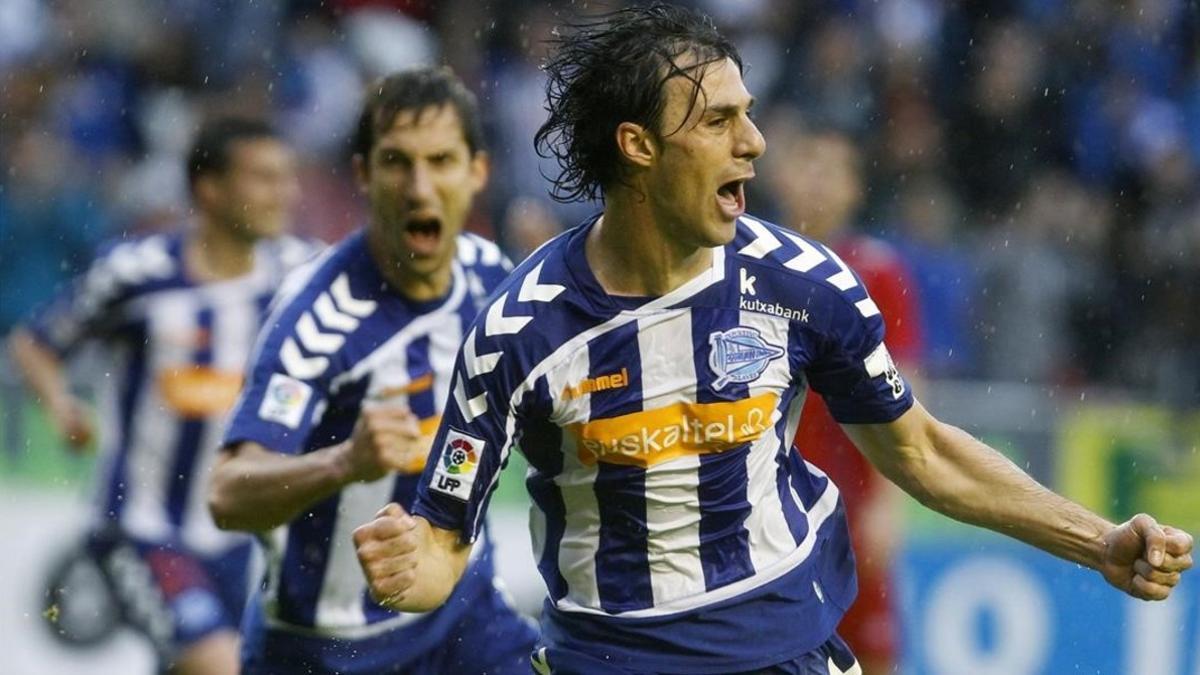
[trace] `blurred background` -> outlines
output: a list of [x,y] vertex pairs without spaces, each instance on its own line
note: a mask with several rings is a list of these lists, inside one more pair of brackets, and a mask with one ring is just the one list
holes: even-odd
[[[932,0],[705,0],[688,3],[712,15],[740,49],[768,148],[747,202],[750,213],[804,231],[830,225],[829,235],[886,260],[912,313],[904,359],[926,407],[999,447],[1041,481],[1115,520],[1142,510],[1200,534],[1200,35],[1200,6],[1183,0],[1025,0],[955,3]],[[333,242],[360,224],[365,212],[351,181],[348,141],[365,85],[384,72],[427,62],[448,62],[481,97],[492,156],[493,181],[470,227],[499,241],[514,260],[597,209],[595,205],[554,203],[542,176],[557,168],[534,152],[531,139],[542,119],[544,41],[564,18],[621,6],[616,2],[525,0],[105,0],[0,0],[0,337],[82,268],[100,242],[180,226],[189,215],[182,157],[200,120],[227,111],[262,114],[277,122],[302,159],[303,196],[295,230]],[[906,502],[898,553],[891,566],[901,619],[901,672],[946,674],[1105,673],[1200,675],[1200,584],[1189,578],[1170,602],[1146,606],[1106,589],[1099,577],[998,537],[962,528]],[[137,640],[123,634],[87,652],[67,653],[43,630],[40,606],[45,570],[77,533],[92,459],[65,453],[0,356],[0,541],[0,643],[5,673],[129,673],[152,663]],[[543,589],[527,552],[520,467],[512,467],[498,500],[507,575],[525,607],[535,610]],[[79,382],[104,364],[82,361]],[[833,149],[813,145],[816,136],[835,140]]]

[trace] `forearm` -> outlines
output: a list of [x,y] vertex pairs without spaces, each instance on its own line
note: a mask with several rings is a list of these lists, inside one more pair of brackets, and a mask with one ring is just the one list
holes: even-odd
[[287,455],[275,452],[255,443],[246,442],[227,450],[214,469],[209,488],[209,506],[216,523],[221,529],[251,531],[266,531],[291,521],[315,504],[337,492],[350,482],[350,470],[343,458],[345,447],[341,444],[301,455]]
[[960,429],[937,421],[922,410],[922,432],[906,436],[920,441],[896,444],[891,451],[868,453],[883,474],[927,506],[960,521],[984,527],[1021,540],[1065,559],[1094,568],[1099,566],[1104,545],[1101,537],[1115,526],[1077,504],[1052,492],[1035,481],[1000,453]]
[[61,360],[55,353],[39,343],[27,329],[15,328],[8,340],[9,353],[30,389],[41,403],[50,408],[64,404],[71,396],[69,386]]

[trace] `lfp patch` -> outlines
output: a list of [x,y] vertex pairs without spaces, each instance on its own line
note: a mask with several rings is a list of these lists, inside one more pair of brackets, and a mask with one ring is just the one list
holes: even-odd
[[449,430],[437,466],[432,477],[430,488],[466,502],[470,497],[479,461],[486,443],[482,440],[454,430]]
[[756,380],[766,369],[770,361],[783,355],[785,350],[769,343],[763,339],[759,330],[749,327],[739,327],[726,331],[717,331],[709,335],[710,349],[709,366],[718,377],[713,384],[713,389],[720,390],[729,382],[746,383]]
[[280,423],[292,429],[298,429],[313,392],[308,384],[279,373],[273,373],[269,381],[258,411],[259,417],[264,420]]

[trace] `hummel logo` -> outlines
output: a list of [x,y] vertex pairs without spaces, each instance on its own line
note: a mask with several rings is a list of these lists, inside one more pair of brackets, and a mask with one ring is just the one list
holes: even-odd
[[745,295],[755,296],[756,292],[755,285],[756,281],[756,277],[748,274],[745,268],[740,268],[740,294]]

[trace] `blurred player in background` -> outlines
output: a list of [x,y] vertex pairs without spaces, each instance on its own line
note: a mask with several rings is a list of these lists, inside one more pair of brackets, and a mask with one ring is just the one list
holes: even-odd
[[211,485],[210,507],[221,527],[261,533],[270,564],[265,589],[251,606],[245,628],[244,672],[250,675],[304,673],[525,673],[536,634],[532,624],[517,615],[495,584],[491,542],[482,540],[472,549],[468,568],[444,608],[424,614],[394,612],[372,601],[356,557],[351,532],[391,501],[410,506],[449,392],[455,353],[484,300],[512,268],[495,244],[462,231],[474,198],[484,187],[489,173],[476,99],[448,69],[419,69],[389,76],[371,87],[354,142],[354,170],[369,204],[370,222],[288,281],[248,373],[248,383],[223,443],[225,449]]
[[[910,373],[918,368],[922,347],[919,306],[910,272],[896,251],[883,241],[854,231],[854,218],[863,196],[859,153],[850,138],[833,130],[802,130],[797,111],[786,108],[775,112],[768,130],[773,150],[765,157],[767,180],[784,216],[784,221],[805,235],[831,247],[859,276],[881,313],[886,329],[888,349],[901,368]],[[839,632],[859,658],[866,674],[893,672],[898,638],[891,580],[893,552],[900,538],[900,491],[876,471],[838,425],[819,394],[810,393],[804,404],[795,444],[804,458],[824,470],[839,488],[849,524],[858,577],[858,595],[839,625]],[[910,374],[907,383],[915,384]]]
[[622,10],[563,33],[547,65],[549,118],[537,141],[563,165],[555,187],[562,198],[603,194],[605,211],[540,248],[505,281],[466,337],[441,425],[411,515],[395,503],[354,533],[358,555],[376,597],[397,609],[428,609],[444,603],[462,574],[502,468],[515,447],[527,458],[534,554],[548,589],[535,671],[568,673],[861,673],[861,667],[834,629],[856,592],[853,560],[838,487],[790,448],[807,388],[821,393],[832,414],[883,473],[929,506],[961,520],[992,528],[1101,572],[1108,582],[1138,598],[1166,598],[1191,562],[1191,537],[1142,515],[1117,526],[1038,485],[998,452],[931,416],[916,400],[883,346],[884,323],[861,281],[835,253],[815,241],[745,215],[744,185],[767,145],[749,115],[754,100],[744,86],[738,50],[704,18],[682,9],[656,4]]
[[272,296],[287,272],[315,252],[313,245],[283,234],[299,192],[290,150],[267,123],[246,118],[222,118],[201,128],[189,153],[187,169],[196,216],[187,230],[118,243],[95,260],[90,269],[53,303],[10,337],[11,355],[61,436],[75,449],[84,449],[93,437],[91,414],[71,390],[63,361],[86,340],[100,341],[106,357],[100,418],[102,458],[89,546],[105,573],[127,621],[151,638],[164,672],[226,675],[238,672],[237,628],[247,596],[251,540],[217,530],[205,505],[207,476],[215,459],[223,418],[237,397],[244,368]]

